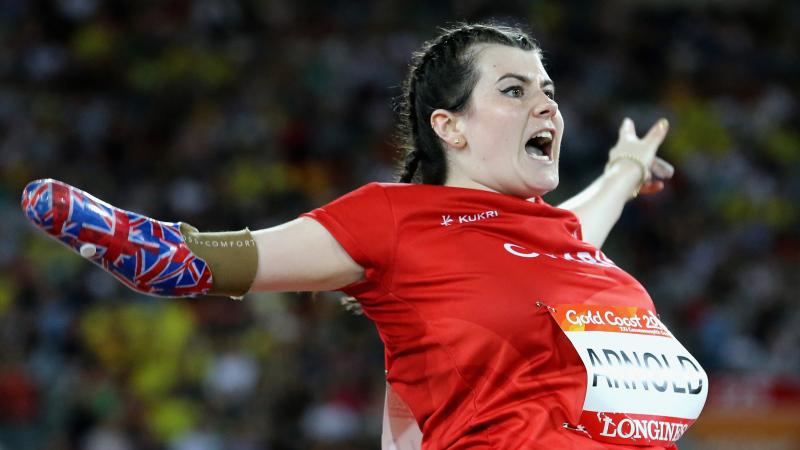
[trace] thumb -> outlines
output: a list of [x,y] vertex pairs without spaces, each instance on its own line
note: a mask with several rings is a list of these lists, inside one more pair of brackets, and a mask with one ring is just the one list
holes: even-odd
[[626,139],[631,139],[636,137],[636,133],[634,123],[630,118],[626,117],[623,121],[619,129],[619,140]]

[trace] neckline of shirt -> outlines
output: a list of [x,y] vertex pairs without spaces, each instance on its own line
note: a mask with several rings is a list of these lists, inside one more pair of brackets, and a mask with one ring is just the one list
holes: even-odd
[[453,186],[418,183],[405,183],[391,182],[389,183],[380,183],[391,185],[414,187],[426,189],[437,189],[455,191],[461,191],[469,194],[484,195],[497,198],[514,201],[519,201],[531,204],[553,206],[543,200],[542,196],[537,196],[525,199],[511,195],[498,192],[474,188]]

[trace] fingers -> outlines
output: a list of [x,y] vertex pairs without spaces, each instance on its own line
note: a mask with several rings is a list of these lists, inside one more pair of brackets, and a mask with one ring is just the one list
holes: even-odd
[[640,187],[639,194],[654,194],[664,190],[665,184],[662,180],[671,178],[674,173],[674,167],[666,161],[656,156],[651,167],[651,171],[655,179],[646,182]]
[[619,132],[619,140],[626,139],[631,140],[637,138],[633,121],[629,118],[626,117],[623,121],[620,127]]
[[642,140],[648,143],[656,146],[660,145],[663,141],[666,135],[669,128],[668,121],[664,118],[660,118],[651,128]]
[[651,166],[651,171],[653,175],[657,178],[662,179],[668,179],[672,177],[674,173],[674,168],[671,164],[659,157],[655,157]]
[[[669,126],[667,119],[661,118],[653,125],[645,136],[640,140],[656,145],[660,145],[667,133]],[[635,129],[635,125],[631,119],[626,117],[621,124],[619,131],[619,138],[638,139]]]
[[639,191],[639,195],[646,194],[653,194],[659,192],[664,189],[664,185],[663,181],[657,181],[649,181],[642,185]]
[[664,182],[660,180],[671,179],[674,173],[674,167],[666,161],[656,156],[651,167],[651,171],[654,177],[659,179],[646,182],[641,186],[639,193],[642,194],[653,194],[662,191],[665,186]]
[[640,140],[636,134],[634,122],[629,118],[625,118],[619,129],[619,140],[609,153],[609,161],[613,162],[621,158],[631,158],[641,162],[648,170],[644,182],[638,191],[643,194],[652,194],[662,191],[665,186],[663,181],[671,178],[675,171],[673,166],[655,155],[664,140],[669,128],[669,122],[663,118],[656,122]]

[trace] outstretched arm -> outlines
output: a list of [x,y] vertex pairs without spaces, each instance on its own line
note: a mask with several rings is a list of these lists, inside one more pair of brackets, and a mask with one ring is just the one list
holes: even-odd
[[660,191],[663,187],[663,182],[652,179],[652,175],[664,179],[672,177],[673,168],[655,155],[668,130],[668,122],[664,119],[659,120],[642,139],[638,138],[632,121],[626,118],[620,128],[618,141],[609,154],[609,161],[603,174],[580,193],[558,206],[571,211],[577,215],[582,225],[583,239],[597,248],[601,248],[610,231],[619,218],[626,202],[639,193],[651,193]]
[[305,291],[330,290],[342,287],[361,279],[364,271],[347,253],[324,227],[311,218],[300,218],[272,228],[251,232],[247,229],[235,232],[202,233],[185,223],[164,222],[118,208],[70,185],[51,179],[32,181],[23,191],[21,206],[27,217],[36,227],[97,265],[137,292],[164,297],[180,297],[210,294],[238,297],[249,291]]
[[334,290],[360,280],[364,275],[364,269],[354,261],[329,231],[318,222],[308,217],[302,217],[284,224],[252,233],[258,250],[258,267],[251,291],[319,291]]

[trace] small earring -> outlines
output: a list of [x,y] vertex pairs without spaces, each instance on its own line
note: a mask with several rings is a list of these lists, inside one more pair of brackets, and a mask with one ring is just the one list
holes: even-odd
[[457,145],[459,145],[461,142],[460,138],[455,138],[454,140],[454,144]]

